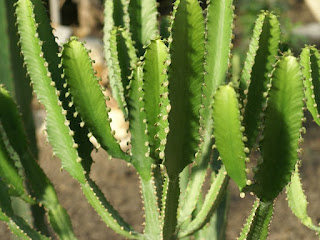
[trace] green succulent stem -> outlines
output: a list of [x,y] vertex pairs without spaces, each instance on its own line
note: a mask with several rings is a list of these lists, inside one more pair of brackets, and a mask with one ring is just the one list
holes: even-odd
[[320,227],[313,224],[312,219],[308,216],[307,209],[307,203],[308,205],[307,199],[303,190],[299,172],[299,163],[297,163],[295,167],[295,170],[291,177],[291,182],[287,185],[286,190],[287,195],[288,199],[288,204],[292,211],[295,216],[307,227],[313,230],[319,234],[320,234]]
[[[280,54],[279,47],[281,39],[279,21],[273,13],[264,11],[258,16],[242,70],[239,56],[232,57],[234,18],[234,0],[209,0],[205,10],[197,0],[175,0],[172,16],[163,16],[158,20],[157,2],[153,0],[106,0],[104,4],[104,53],[108,69],[108,78],[113,98],[106,96],[105,90],[93,67],[94,60],[89,57],[90,52],[77,37],[72,37],[61,47],[56,43],[46,9],[40,0],[0,0],[0,59],[4,61],[0,68],[0,87],[0,220],[5,221],[13,233],[21,239],[48,239],[38,231],[38,224],[33,228],[12,209],[11,197],[24,201],[32,206],[42,205],[47,213],[48,221],[58,238],[63,240],[76,239],[69,216],[59,202],[53,185],[35,160],[37,155],[34,142],[34,130],[31,123],[30,93],[23,93],[23,86],[28,85],[30,80],[33,91],[46,110],[45,133],[54,153],[61,161],[61,169],[65,169],[79,184],[87,200],[108,227],[126,239],[149,240],[182,240],[224,239],[228,208],[228,198],[227,187],[230,179],[236,183],[244,198],[246,190],[255,194],[256,200],[239,239],[257,240],[267,238],[274,208],[275,199],[286,185],[289,206],[302,224],[319,233],[319,228],[313,224],[307,213],[307,200],[303,192],[298,170],[299,144],[302,140],[304,96],[307,100],[307,106],[315,121],[319,124],[320,98],[320,53],[314,46],[305,46],[298,61],[290,51]],[[109,157],[122,159],[134,167],[139,177],[145,224],[143,231],[137,232],[118,212],[90,176],[94,162],[92,157],[93,141],[97,150],[101,147],[108,153]],[[126,139],[127,147],[122,146],[124,139],[111,127],[112,103],[114,99],[128,125]],[[258,148],[259,159],[253,169],[248,164]],[[21,107],[22,117],[11,95]],[[203,193],[206,182],[209,188],[207,194]],[[28,183],[29,193],[26,189],[24,182]],[[231,68],[234,76],[227,74]]]
[[101,191],[94,182],[89,178],[87,178],[87,182],[81,185],[82,190],[88,201],[96,211],[104,222],[117,233],[129,239],[143,239],[142,235],[133,230],[131,226],[123,220],[123,219],[119,214],[113,207],[105,198]]
[[144,229],[146,239],[152,239],[156,240],[157,239],[161,240],[161,230],[160,217],[159,212],[160,212],[157,201],[155,192],[156,190],[154,181],[153,177],[147,180],[141,178],[141,188],[142,192],[145,211],[145,231]]
[[246,223],[238,240],[250,240],[259,239],[263,240],[267,239],[268,234],[269,230],[269,225],[271,221],[273,212],[273,208],[274,204],[273,202],[264,202],[257,199],[254,204],[253,207],[252,211],[248,218]]
[[168,187],[166,195],[166,199],[164,216],[163,237],[165,239],[172,240],[177,239],[176,233],[177,217],[177,212],[180,192],[179,179],[178,177],[171,179],[170,177],[169,180]]
[[226,169],[222,166],[217,175],[212,183],[210,188],[201,207],[199,211],[191,222],[181,229],[178,236],[182,238],[183,237],[188,236],[193,234],[207,224],[210,220],[214,212],[217,208],[221,200],[225,194],[226,186],[227,188],[229,178],[226,174]]
[[190,176],[187,180],[187,184],[186,189],[181,192],[185,192],[180,202],[180,205],[178,217],[178,221],[179,225],[181,225],[186,221],[191,219],[192,213],[195,209],[198,202],[199,197],[201,193],[202,188],[207,172],[207,164],[202,164],[193,167]]

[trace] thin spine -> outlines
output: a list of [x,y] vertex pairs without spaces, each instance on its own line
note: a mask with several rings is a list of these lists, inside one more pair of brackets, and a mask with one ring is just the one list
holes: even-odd
[[[170,130],[169,126],[168,125],[168,117],[170,113],[171,109],[168,87],[169,86],[168,73],[168,68],[171,62],[171,58],[169,50],[168,46],[166,49],[166,54],[167,58],[165,62],[164,63],[164,68],[162,74],[165,75],[165,80],[167,80],[162,83],[162,95],[160,95],[161,100],[159,105],[160,109],[159,120],[158,132],[158,136],[154,136],[160,140],[160,144],[158,148],[156,150],[159,154],[159,159],[161,160],[161,164],[163,164],[165,160],[165,150],[167,143],[167,137]],[[170,46],[171,42],[169,45]]]
[[110,55],[109,51],[111,46],[110,43],[110,34],[113,28],[116,27],[125,27],[128,29],[130,19],[127,11],[128,5],[128,1],[126,0],[106,0],[104,4],[104,26],[103,30],[104,34],[103,40],[104,42],[105,58],[107,61],[108,67],[110,67],[108,61]]
[[[131,72],[138,60],[135,48],[134,49],[134,44],[132,40],[130,32],[125,28],[117,28],[117,35],[116,41],[117,49],[121,71],[122,85],[124,89],[124,93],[123,91],[124,96],[127,96],[129,89],[129,78],[131,74]],[[126,107],[126,102],[125,105]]]
[[125,1],[121,0],[106,0],[104,4],[104,29],[103,27],[104,35],[104,41],[105,51],[106,61],[108,58],[108,53],[107,53],[110,47],[110,33],[114,27],[125,27],[125,20],[126,16],[125,5]]
[[200,236],[201,237],[195,240],[200,240],[204,238],[212,237],[212,240],[221,240],[226,239],[226,231],[228,219],[228,214],[230,198],[229,194],[226,190],[223,198],[219,204],[219,205],[213,214],[211,218],[209,223],[200,230],[197,232],[195,234],[196,236],[198,232]]
[[162,202],[163,194],[163,186],[165,179],[165,177],[161,169],[161,168],[160,164],[155,164],[152,168],[152,174],[154,179],[156,191],[157,204],[158,204],[159,211],[159,215],[161,215],[161,211],[163,207],[163,200]]
[[47,240],[52,239],[47,237],[46,237],[32,228],[24,219],[20,217],[15,215],[10,217],[5,215],[0,208],[0,216],[1,214],[7,219],[5,220],[4,220],[10,229],[13,234],[14,234],[22,240]]
[[[179,184],[181,192],[180,196],[179,197],[179,207],[181,206],[181,202],[184,198],[188,183],[189,183],[190,173],[190,168],[188,165],[179,175]],[[179,216],[179,213],[178,214]]]
[[163,239],[168,239],[175,238],[176,234],[177,234],[176,230],[177,220],[177,215],[176,217],[178,207],[179,197],[180,193],[179,178],[173,178],[168,177],[168,185],[164,200],[165,200],[165,205],[163,211]]
[[110,36],[109,40],[110,48],[109,47],[110,56],[107,60],[108,66],[108,73],[109,81],[112,93],[112,95],[116,101],[118,105],[118,106],[122,111],[126,119],[128,114],[127,111],[125,97],[124,90],[126,86],[123,86],[122,82],[123,80],[121,77],[121,71],[120,64],[118,56],[117,43],[117,36],[116,36],[118,33],[117,28],[113,28],[110,32]]
[[255,215],[256,211],[260,204],[260,200],[258,199],[256,199],[254,203],[251,211],[249,216],[247,218],[246,222],[243,227],[241,231],[240,238],[239,236],[238,240],[245,240],[252,225]]
[[131,149],[132,163],[139,173],[142,178],[146,177],[146,179],[150,177],[152,163],[155,161],[150,157],[150,148],[148,138],[147,121],[144,106],[144,95],[142,86],[143,86],[143,62],[138,62],[136,67],[133,70],[130,83],[130,89],[127,97],[127,101],[129,114],[129,127],[131,134]]
[[169,182],[169,178],[165,173],[164,175],[164,179],[162,189],[161,207],[160,217],[161,219],[161,229],[163,230],[165,218],[166,205],[167,199],[167,195]]

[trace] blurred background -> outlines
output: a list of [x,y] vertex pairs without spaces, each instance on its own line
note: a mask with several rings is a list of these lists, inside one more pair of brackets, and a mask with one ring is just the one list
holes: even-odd
[[[262,9],[275,12],[279,17],[283,34],[281,50],[284,51],[290,47],[297,56],[304,44],[315,44],[319,49],[320,43],[320,0],[236,0],[236,6],[235,37],[234,41],[232,73],[238,74],[243,64],[256,18]],[[43,121],[46,113],[33,96],[31,108],[34,117],[38,150],[38,157],[41,165],[55,186],[62,204],[67,210],[71,217],[75,232],[80,240],[111,240],[123,239],[107,228],[84,198],[79,186],[66,172],[60,172],[60,161],[52,157],[51,147],[45,140]],[[103,53],[103,0],[44,0],[49,12],[58,42],[62,44],[72,35],[78,36],[81,40],[86,42],[86,46],[92,50],[91,57],[96,61],[94,67],[98,74],[102,79],[102,84],[108,87],[108,69],[105,63]],[[124,218],[138,230],[142,229],[143,216],[141,198],[139,192],[139,180],[133,168],[127,167],[126,163],[116,159],[107,160],[107,154],[102,150],[97,152],[93,152],[94,163],[92,171],[92,177],[102,189],[106,196]],[[303,146],[304,150],[301,176],[305,191],[309,201],[309,213],[314,222],[320,222],[320,208],[318,203],[320,196],[319,180],[320,176],[320,129],[308,116],[308,120],[305,124],[307,129]],[[290,239],[295,240],[303,239],[308,240],[319,239],[316,235],[305,227],[294,217],[285,200],[286,195],[282,193],[276,203],[275,214],[270,229],[269,239],[274,240]],[[236,187],[231,180],[230,185],[230,208],[226,239],[236,239],[248,215],[254,200],[251,195],[242,200]],[[127,125],[124,121],[121,112],[117,107],[115,101],[111,101],[111,113],[114,120],[112,128],[116,130],[118,138],[124,141],[129,137],[126,133]],[[169,15],[171,11],[172,1],[164,0],[158,0],[161,17]],[[11,235],[5,224],[0,221],[0,240],[11,239]],[[111,95],[111,91],[107,89],[106,94]],[[204,8],[207,4],[201,3]]]

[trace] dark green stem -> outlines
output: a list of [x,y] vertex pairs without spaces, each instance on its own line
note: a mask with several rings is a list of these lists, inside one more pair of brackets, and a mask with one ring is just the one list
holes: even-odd
[[158,165],[153,169],[153,173],[156,189],[158,202],[158,206],[161,211],[162,208],[162,197],[163,189],[164,179],[161,170],[160,165]]
[[163,238],[165,240],[172,240],[177,239],[175,233],[177,222],[177,210],[179,201],[180,189],[179,183],[179,179],[178,177],[174,177],[174,178],[169,179],[169,184],[167,192],[167,196],[165,210],[165,217],[164,221]]
[[31,208],[31,210],[33,218],[33,224],[35,229],[41,232],[41,234],[42,234],[49,237],[50,235],[48,228],[48,226],[45,219],[45,212],[44,208],[37,205],[32,205]]

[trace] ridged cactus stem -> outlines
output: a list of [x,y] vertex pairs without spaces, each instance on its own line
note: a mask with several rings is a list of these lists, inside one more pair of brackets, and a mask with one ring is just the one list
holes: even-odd
[[46,209],[49,217],[48,219],[60,238],[65,239],[76,239],[72,229],[71,223],[66,211],[60,204],[53,186],[33,157],[30,149],[28,146],[27,140],[19,114],[17,107],[8,93],[8,92],[0,88],[0,106],[3,110],[0,115],[0,121],[5,130],[6,136],[3,136],[8,143],[18,155],[29,185],[32,191],[31,190],[32,197],[34,197],[39,205],[43,205]]
[[167,240],[172,240],[177,239],[176,233],[177,217],[177,212],[179,197],[180,193],[179,178],[171,179],[169,177],[169,182],[167,191],[166,196],[166,202],[164,215],[163,238]]
[[205,162],[200,165],[194,166],[190,175],[190,179],[189,177],[187,183],[186,188],[183,192],[183,196],[181,200],[180,201],[179,216],[178,220],[179,224],[182,224],[186,221],[191,219],[192,213],[195,209],[200,195],[201,193],[203,183],[204,183],[207,172],[208,164],[207,165]]
[[159,214],[160,212],[156,198],[156,190],[154,180],[154,178],[151,178],[148,180],[142,178],[140,179],[141,183],[141,189],[143,198],[145,213],[145,227],[144,231],[146,239],[159,240],[161,239],[161,231],[160,216]]
[[[35,94],[46,110],[46,133],[54,155],[60,158],[62,166],[78,183],[88,201],[108,227],[126,239],[149,240],[176,240],[225,239],[227,188],[230,179],[239,186],[241,198],[247,190],[256,195],[256,200],[239,239],[257,240],[267,238],[274,208],[274,200],[288,183],[287,192],[289,205],[296,216],[310,229],[320,232],[308,216],[306,198],[303,192],[298,172],[299,144],[302,139],[303,106],[304,88],[308,108],[318,124],[319,120],[320,53],[315,47],[305,47],[301,55],[300,64],[290,51],[279,56],[280,29],[278,20],[272,13],[262,12],[258,17],[241,76],[239,57],[231,61],[234,12],[233,0],[212,0],[207,2],[208,8],[203,11],[198,0],[175,0],[170,21],[165,17],[162,25],[169,25],[163,36],[159,36],[156,0],[106,0],[104,33],[105,53],[112,94],[129,125],[128,134],[128,149],[125,153],[120,147],[121,141],[115,138],[116,132],[111,127],[110,98],[106,97],[94,70],[89,51],[77,37],[73,37],[61,47],[55,42],[50,21],[41,0],[0,0],[0,37],[6,48],[0,49],[1,59],[7,60],[0,68],[0,75],[13,92],[12,56],[21,54]],[[76,239],[69,217],[60,204],[52,184],[36,162],[22,124],[17,107],[7,90],[0,84],[0,220],[6,222],[13,233],[22,239],[48,239],[13,212],[11,197],[19,198],[32,205],[43,205],[48,215],[48,222],[61,240]],[[91,156],[93,136],[97,142],[96,148],[102,147],[110,157],[120,158],[134,167],[140,179],[140,190],[143,204],[145,227],[141,233],[134,230],[112,205],[90,176],[91,165],[95,164]],[[252,174],[247,166],[252,154],[257,148],[261,150],[258,162]],[[12,33],[17,32],[20,40],[18,48],[8,50]],[[235,74],[230,84],[225,84],[229,78],[228,73],[232,63]],[[211,173],[208,192],[204,195],[202,186],[208,180],[207,175]],[[25,178],[33,190],[29,196],[23,183]],[[16,22],[16,26],[9,30],[11,21]],[[12,38],[12,44],[18,42],[18,38]]]
[[192,221],[182,228],[178,236],[183,237],[191,235],[203,227],[209,222],[212,215],[217,208],[221,200],[225,194],[226,188],[228,184],[229,178],[230,177],[226,175],[226,171],[225,167],[221,167],[218,174],[214,179],[207,194],[203,203],[200,209]]
[[[30,84],[30,79],[26,75],[26,71],[23,66],[23,59],[20,53],[22,48],[18,45],[19,39],[17,32],[17,27],[15,23],[14,6],[15,1],[11,1],[1,0],[0,3],[0,37],[0,41],[3,45],[0,51],[0,58],[3,59],[0,69],[0,84],[4,84],[7,90],[9,90],[19,105],[27,135],[30,142],[30,147],[35,158],[37,158],[38,152],[35,131],[35,126],[31,109],[32,91]],[[44,218],[45,211],[38,206],[31,206],[31,209],[35,226],[35,228],[48,235],[49,233]],[[28,210],[25,205],[19,208],[24,212],[20,213],[28,216]],[[17,205],[21,205],[18,201]],[[27,187],[30,189],[27,182]]]
[[266,240],[268,235],[269,230],[269,226],[273,215],[274,202],[264,202],[257,199],[254,204],[251,213],[248,218],[246,223],[238,240],[253,240],[257,239]]
[[[69,127],[70,121],[66,119],[67,111],[62,108],[62,104],[58,97],[61,93],[55,87],[56,83],[51,80],[51,73],[48,69],[48,64],[43,57],[42,48],[43,44],[39,38],[38,30],[35,21],[32,2],[29,0],[18,0],[16,9],[18,26],[21,42],[22,50],[33,85],[34,90],[37,94],[38,99],[43,103],[47,111],[47,119],[46,123],[48,138],[53,147],[53,152],[62,160],[62,168],[65,168],[71,175],[75,179],[79,182],[90,204],[94,207],[105,222],[109,226],[119,233],[128,238],[139,238],[138,234],[134,232],[131,228],[118,214],[106,199],[102,193],[88,176],[81,163],[82,159],[79,156],[77,150],[79,146],[75,141],[73,137],[74,133]],[[96,81],[93,75],[90,75],[92,70],[86,51],[83,51],[83,47],[81,43],[77,50],[84,56],[78,60],[83,61],[90,78],[86,79],[89,81]],[[124,158],[128,157],[118,148],[111,148],[116,153],[123,154]],[[104,105],[105,104],[103,96],[97,95]],[[108,142],[107,145],[112,144],[118,144],[115,140],[112,142]],[[112,139],[112,135],[109,131],[108,135],[103,137],[108,137]],[[73,106],[73,101],[68,104]],[[71,41],[77,46],[77,42]],[[93,90],[97,87],[93,85]],[[87,89],[83,89],[85,94]],[[68,80],[72,79],[67,76]]]

